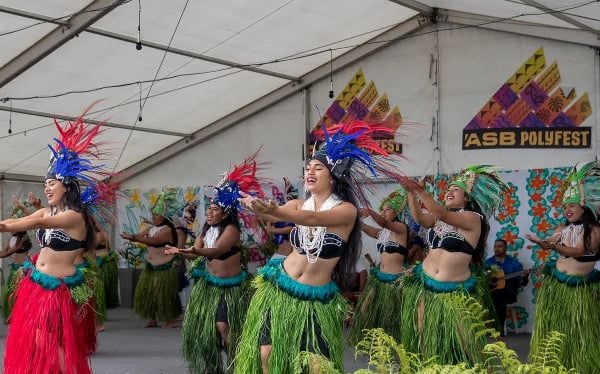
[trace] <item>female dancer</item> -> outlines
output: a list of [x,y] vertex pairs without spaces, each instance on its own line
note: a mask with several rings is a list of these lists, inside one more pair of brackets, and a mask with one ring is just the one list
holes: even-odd
[[[2,252],[0,252],[0,258],[5,258],[11,255],[12,261],[10,265],[10,274],[6,284],[3,288],[3,306],[4,322],[8,323],[11,311],[14,305],[14,293],[17,281],[17,275],[19,270],[23,266],[24,262],[29,260],[28,252],[32,247],[32,243],[26,230],[12,233],[11,237]],[[23,211],[16,206],[10,218],[21,218],[25,216]]]
[[[409,192],[409,204],[412,215],[420,224],[428,228],[427,241],[430,251],[423,263],[415,266],[410,276],[405,276],[403,283],[402,322],[402,342],[408,350],[424,354],[426,358],[437,357],[440,364],[450,364],[462,362],[472,365],[483,360],[482,349],[485,344],[484,338],[468,328],[463,321],[464,314],[457,306],[455,300],[470,294],[475,297],[472,302],[486,299],[487,286],[483,280],[478,282],[470,267],[471,263],[480,261],[483,255],[489,227],[487,219],[498,205],[507,186],[498,178],[493,167],[485,166],[472,166],[462,171],[449,186],[444,198],[445,206],[440,205],[415,182],[406,181],[405,185]],[[417,200],[417,196],[428,212],[422,211]],[[439,332],[443,325],[443,333]]]
[[399,342],[400,338],[401,306],[401,290],[393,284],[400,278],[404,269],[403,265],[408,252],[407,247],[409,229],[403,221],[407,208],[407,192],[403,187],[384,198],[380,205],[380,215],[370,209],[365,209],[364,213],[370,215],[381,228],[381,229],[362,223],[362,230],[368,235],[377,239],[377,248],[381,256],[379,266],[371,267],[370,274],[365,288],[362,292],[353,315],[352,326],[350,334],[350,341],[353,346],[360,341],[364,329],[381,327]]
[[165,253],[166,245],[177,245],[177,235],[173,223],[166,217],[174,217],[176,209],[175,192],[170,190],[161,192],[152,211],[152,226],[136,234],[120,233],[122,238],[133,242],[137,242],[147,245],[146,265],[141,274],[136,287],[134,298],[134,312],[147,320],[145,327],[158,327],[158,321],[166,321],[164,328],[173,328],[177,326],[176,318],[181,314],[181,304],[178,293],[178,277],[177,270],[173,267],[174,254]]
[[[284,260],[278,259],[270,260],[261,270],[255,284],[257,289],[251,301],[236,358],[235,372],[247,374],[268,373],[292,373],[293,361],[301,351],[315,352],[329,357],[338,370],[342,369],[343,342],[342,337],[342,322],[348,308],[332,278],[337,274],[345,274],[353,271],[360,248],[360,232],[356,193],[360,192],[358,183],[362,182],[368,168],[373,172],[392,168],[379,168],[368,152],[385,153],[369,136],[376,131],[391,132],[387,128],[359,123],[351,123],[332,128],[332,136],[324,129],[325,143],[309,162],[305,171],[305,185],[311,196],[306,201],[292,200],[280,207],[273,201],[267,202],[252,196],[244,195],[243,204],[265,220],[293,222],[298,225],[290,234],[290,240],[295,250]],[[363,195],[360,202],[367,203]]]
[[[97,152],[97,146],[91,142],[99,130],[99,125],[88,130],[81,118],[68,125],[83,132],[71,138],[58,141],[55,148],[51,148],[53,155],[44,188],[49,207],[41,209],[27,217],[0,222],[0,232],[13,232],[38,228],[37,236],[42,248],[35,262],[24,264],[25,274],[18,287],[7,340],[4,362],[4,373],[72,373],[83,374],[92,372],[84,350],[79,343],[76,332],[78,305],[86,301],[90,293],[85,283],[83,273],[74,266],[76,256],[85,249],[92,246],[94,234],[89,213],[80,196],[84,184],[89,188],[95,188],[96,182],[87,172],[100,172],[99,168],[92,165],[85,157],[91,155],[90,148]],[[58,130],[64,135],[66,131],[57,123]]]
[[[256,177],[257,166],[254,153],[242,165],[233,168],[226,178],[215,187],[215,196],[211,201],[206,213],[206,222],[193,247],[182,249],[167,246],[166,253],[180,254],[187,258],[201,257],[193,263],[190,273],[195,282],[185,314],[183,325],[183,355],[192,373],[224,373],[232,371],[232,363],[250,298],[250,280],[247,272],[241,268],[240,230],[238,222],[239,191],[244,190],[264,196]],[[225,358],[220,354],[221,350],[228,354]]]
[[105,296],[105,304],[107,309],[116,308],[119,304],[118,275],[118,254],[110,248],[107,232],[104,229],[96,220],[94,224],[96,232],[95,249],[95,257],[97,266],[101,279],[103,280]]
[[600,272],[593,267],[600,258],[600,227],[597,222],[597,213],[600,206],[600,167],[596,161],[573,168],[567,177],[563,192],[562,205],[566,223],[558,227],[548,239],[541,240],[535,236],[528,235],[528,239],[546,249],[555,251],[561,256],[556,260],[545,264],[542,284],[537,294],[534,325],[531,344],[530,357],[535,360],[536,355],[541,355],[541,345],[551,331],[557,331],[565,335],[563,339],[560,360],[565,367],[575,368],[582,373],[600,373],[600,352],[597,345],[600,340],[600,316],[598,312],[598,295],[600,295]]

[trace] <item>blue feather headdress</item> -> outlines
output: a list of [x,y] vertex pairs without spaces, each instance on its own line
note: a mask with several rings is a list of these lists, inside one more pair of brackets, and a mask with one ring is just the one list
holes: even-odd
[[373,137],[376,133],[393,137],[395,130],[382,125],[372,125],[359,121],[355,121],[322,128],[322,134],[324,142],[314,153],[311,159],[316,159],[325,165],[333,176],[348,183],[352,193],[363,206],[371,206],[363,188],[368,188],[371,178],[377,178],[384,177],[396,181],[402,180],[403,176],[400,172],[398,163],[399,159],[396,155],[391,155],[386,152]]
[[221,207],[227,214],[238,210],[239,206],[240,191],[247,193],[254,194],[260,197],[264,197],[262,185],[264,181],[256,175],[262,165],[256,161],[260,149],[249,156],[239,165],[234,165],[229,173],[227,173],[221,181],[214,187],[214,196],[211,201]]
[[83,117],[87,111],[74,121],[67,121],[64,126],[55,121],[56,127],[59,133],[59,137],[54,139],[55,145],[48,145],[51,152],[50,164],[45,178],[59,180],[65,185],[72,185],[79,190],[82,203],[90,207],[97,201],[102,194],[102,179],[112,175],[104,170],[104,166],[94,163],[100,159],[99,145],[95,140],[100,131],[100,124],[94,125],[88,125],[84,123]]

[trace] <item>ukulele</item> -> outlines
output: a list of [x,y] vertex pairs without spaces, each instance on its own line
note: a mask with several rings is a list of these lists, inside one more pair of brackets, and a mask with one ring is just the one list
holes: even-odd
[[503,270],[499,268],[492,268],[490,271],[489,283],[490,287],[490,291],[498,290],[506,288],[506,280],[518,277],[522,277],[523,279],[527,279],[532,269],[528,269],[507,274],[505,274]]

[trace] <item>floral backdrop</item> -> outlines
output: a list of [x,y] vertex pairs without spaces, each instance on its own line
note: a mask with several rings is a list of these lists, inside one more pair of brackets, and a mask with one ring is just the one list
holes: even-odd
[[[510,189],[503,198],[504,204],[490,221],[491,227],[487,245],[487,257],[492,255],[493,242],[497,237],[508,241],[508,255],[517,257],[525,269],[532,269],[529,284],[520,291],[517,302],[509,306],[507,321],[509,331],[520,332],[531,332],[534,305],[536,292],[540,285],[539,268],[556,253],[541,249],[524,238],[528,232],[543,238],[551,233],[556,226],[563,220],[560,204],[560,184],[568,169],[564,168],[501,171],[500,176],[509,184]],[[137,232],[146,225],[144,218],[150,218],[150,209],[155,203],[160,190],[154,189],[148,190],[132,189],[123,191],[122,197],[118,201],[118,226],[120,231]],[[263,225],[255,216],[248,215],[240,221],[243,233],[242,244],[248,269],[252,271],[263,264],[274,249],[269,241]],[[175,187],[182,206],[192,204],[196,206],[197,213],[193,221],[186,224],[192,233],[198,233],[204,220],[204,212],[212,195],[212,186],[189,186],[187,187]],[[140,267],[142,262],[145,249],[141,244],[132,244],[117,237],[117,247],[124,258],[122,266]],[[441,201],[448,182],[452,179],[451,175],[430,176],[428,187]],[[267,197],[280,198],[285,190],[283,183],[273,183],[266,191]],[[188,245],[193,244],[193,235],[188,235]]]

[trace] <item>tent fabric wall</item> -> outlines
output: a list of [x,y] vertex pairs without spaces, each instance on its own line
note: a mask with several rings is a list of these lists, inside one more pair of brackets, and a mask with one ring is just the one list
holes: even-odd
[[[431,27],[420,32],[421,36],[404,39],[334,74],[334,87],[337,94],[358,69],[362,68],[367,79],[375,82],[380,92],[387,92],[391,105],[398,105],[405,123],[397,137],[403,144],[403,155],[407,160],[403,171],[409,175],[451,173],[471,163],[496,163],[508,169],[566,166],[581,160],[593,159],[598,151],[595,127],[600,109],[600,101],[597,96],[600,84],[597,51],[589,47],[489,30],[467,29],[435,33],[435,28]],[[593,127],[592,147],[587,149],[495,149],[463,151],[461,145],[462,130],[483,105],[532,53],[540,47],[544,47],[547,64],[557,60],[562,77],[561,86],[576,88],[579,96],[587,91],[594,111],[584,124]],[[310,127],[315,126],[332,101],[328,98],[329,80],[325,79],[315,84],[308,90],[309,100],[304,100],[301,92],[257,114],[185,152],[125,181],[125,187],[145,186],[154,187],[174,182],[182,184],[206,183],[225,170],[231,162],[242,157],[263,145],[263,158],[272,162],[268,174],[276,178],[282,175],[300,177],[302,168],[302,147],[305,137],[305,116],[308,109]],[[440,73],[436,79],[436,68]]]

